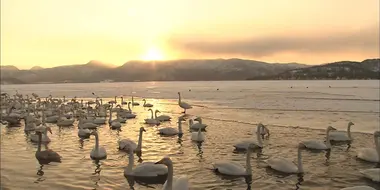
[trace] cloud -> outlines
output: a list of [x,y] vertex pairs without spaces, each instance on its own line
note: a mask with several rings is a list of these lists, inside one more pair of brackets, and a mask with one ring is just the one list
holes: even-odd
[[194,39],[194,37],[186,36],[176,36],[172,37],[169,43],[175,48],[179,48],[181,51],[203,54],[221,55],[225,54],[229,55],[236,54],[244,56],[257,57],[271,56],[276,54],[289,52],[298,53],[326,54],[337,52],[360,52],[379,53],[379,26],[362,29],[357,31],[348,31],[337,33],[325,33],[323,28],[319,29],[320,33],[316,34],[302,35],[290,33],[286,35],[260,37],[243,39],[244,40],[225,41],[214,41],[206,39]]

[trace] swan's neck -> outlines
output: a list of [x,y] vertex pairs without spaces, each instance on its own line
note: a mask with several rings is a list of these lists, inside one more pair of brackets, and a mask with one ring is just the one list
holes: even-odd
[[202,123],[202,119],[200,118],[198,118],[198,121],[201,125]]
[[95,150],[98,151],[99,149],[99,138],[97,133],[95,133],[94,137],[95,135]]
[[303,173],[304,172],[302,162],[302,154],[301,153],[302,149],[300,148],[298,148],[298,156],[297,160],[298,164],[298,171],[299,173]]
[[379,161],[380,163],[380,150],[379,137],[375,135],[374,134],[374,138],[376,150],[378,155]]
[[326,146],[327,148],[331,148],[331,146],[329,134],[331,130],[329,128],[326,132]]
[[130,151],[129,153],[128,160],[127,173],[131,173],[133,169],[134,161],[134,156],[133,151]]
[[349,138],[350,140],[351,138],[351,124],[348,124],[347,131],[347,135]]
[[256,133],[256,137],[258,142],[258,144],[261,148],[262,144],[262,140],[261,137],[260,130],[262,127],[263,126],[258,126],[257,129]]
[[130,107],[130,103],[128,103],[128,110],[131,111],[132,111]]
[[138,142],[137,148],[135,149],[140,150],[141,150],[142,146],[142,141],[143,131],[140,131]]
[[155,119],[157,119],[157,112],[155,112],[154,117],[155,115]]
[[247,175],[251,175],[252,172],[251,165],[250,161],[251,155],[252,150],[250,149],[247,150],[246,161],[246,173]]
[[202,130],[201,127],[199,127],[197,137],[198,135],[198,139],[200,139],[202,134]]
[[41,143],[42,139],[42,135],[40,132],[38,135],[38,145],[37,152],[40,152],[41,150],[41,145],[42,141]]
[[123,97],[121,97],[121,101],[123,104],[124,100]]
[[178,104],[179,103],[181,103],[181,95],[179,94]]
[[171,163],[167,165],[168,169],[168,174],[166,187],[168,188],[165,190],[172,190],[173,186],[173,167],[172,163]]
[[146,100],[144,100],[144,104],[142,105],[146,105]]
[[180,120],[178,122],[178,128],[179,134],[182,134],[183,133],[182,128],[182,124]]
[[189,119],[189,126],[190,128],[193,124],[193,120],[191,119]]
[[112,110],[110,108],[110,112],[109,116],[110,114],[109,118],[109,122],[113,121],[112,120]]
[[[153,114],[154,116],[153,111],[153,110],[149,110],[151,111],[151,119],[155,119],[154,118]],[[144,104],[145,106],[145,101]]]

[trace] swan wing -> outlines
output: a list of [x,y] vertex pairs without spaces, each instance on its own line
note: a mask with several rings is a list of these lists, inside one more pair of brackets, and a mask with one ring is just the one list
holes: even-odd
[[167,127],[159,129],[160,134],[170,135],[173,134],[178,134],[178,130],[174,128],[170,127]]
[[191,105],[185,102],[182,102],[181,100],[180,107],[186,109],[190,109],[193,107]]
[[164,175],[168,173],[168,170],[166,166],[161,164],[156,164],[153,162],[145,162],[138,165],[134,168],[133,173],[134,176],[145,177],[155,177],[159,175]]
[[203,124],[199,123],[195,123],[189,127],[192,129],[200,129],[198,128],[204,129],[208,126],[207,125],[202,123]]
[[302,144],[306,147],[310,149],[324,150],[328,148],[327,147],[326,144],[320,141],[310,140],[308,141],[303,141]]
[[129,147],[131,147],[134,151],[137,147],[137,144],[133,141],[130,139],[123,139],[120,141],[118,141],[119,147],[121,149],[125,149]]
[[372,180],[372,181],[376,182],[380,182],[380,168],[373,168],[369,169],[361,170],[360,173],[365,177]]
[[342,190],[377,190],[373,188],[368,186],[353,186],[355,187],[350,187],[339,189]]
[[281,158],[273,158],[269,159],[265,162],[273,169],[281,172],[288,173],[296,173],[298,171],[298,167],[291,161],[287,159]]
[[227,161],[218,161],[220,162],[215,162],[213,165],[214,169],[219,170],[217,171],[223,174],[230,175],[244,175],[246,174],[246,170],[243,166],[238,163]]
[[329,136],[330,140],[337,141],[345,141],[352,140],[347,136],[347,132],[339,131],[331,131],[329,134]]
[[363,148],[358,151],[357,157],[363,160],[371,162],[379,162],[379,159],[376,149],[372,148]]

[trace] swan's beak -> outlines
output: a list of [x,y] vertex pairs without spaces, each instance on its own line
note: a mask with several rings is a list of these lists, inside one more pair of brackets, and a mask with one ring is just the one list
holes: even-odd
[[147,132],[145,131],[147,130],[143,129],[144,132]]
[[52,135],[52,131],[50,127],[48,127],[47,129]]

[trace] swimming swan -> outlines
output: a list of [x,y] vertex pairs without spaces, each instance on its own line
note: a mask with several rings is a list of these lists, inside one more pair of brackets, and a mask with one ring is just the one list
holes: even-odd
[[176,177],[173,176],[173,165],[172,160],[168,157],[164,157],[164,158],[154,164],[163,164],[167,166],[168,170],[168,176],[166,181],[164,185],[163,186],[162,190],[188,190],[190,185],[189,181],[187,176],[184,175]]
[[205,140],[205,136],[202,132],[202,129],[200,128],[199,127],[198,132],[192,132],[191,140],[194,141],[199,142],[203,142]]
[[372,169],[367,169],[359,171],[364,177],[369,179],[375,182],[380,182],[380,168],[370,168]]
[[186,120],[181,116],[179,117],[178,118],[178,129],[177,129],[170,127],[166,127],[159,129],[159,134],[169,136],[175,135],[179,134],[179,135],[183,134],[182,128],[182,124],[181,122]]
[[[38,131],[36,131],[36,133],[38,137],[39,141],[38,142],[38,146],[37,150],[35,154],[35,156],[38,161],[46,163],[47,162],[61,162],[61,156],[57,153],[50,149],[42,151],[41,150],[41,144],[42,136],[42,132]],[[51,130],[50,131],[51,133]]]
[[[165,166],[161,164],[156,164],[153,162],[144,162],[138,165],[133,169],[134,163],[134,155],[132,147],[130,147],[128,148],[129,152],[129,160],[127,168],[124,171],[124,176],[128,176],[145,177],[154,177],[163,176],[168,174],[168,168]],[[130,146],[129,144],[126,146]]]
[[240,150],[247,150],[248,148],[249,147],[253,147],[249,145],[251,144],[254,144],[254,149],[259,149],[263,148],[262,139],[260,133],[260,128],[264,127],[263,126],[262,122],[257,125],[256,134],[257,141],[253,140],[244,140],[234,145],[235,149]]
[[191,105],[185,102],[181,101],[181,95],[179,91],[178,94],[179,97],[178,101],[178,105],[185,110],[181,113],[186,113],[187,108],[188,109],[190,109],[193,107]]
[[329,136],[330,131],[335,130],[337,130],[329,125],[326,130],[326,143],[325,143],[321,141],[311,140],[303,141],[301,142],[305,148],[317,150],[326,150],[331,149],[330,137]]
[[132,151],[137,152],[141,151],[142,146],[142,142],[143,132],[145,132],[147,131],[143,128],[145,127],[140,127],[139,134],[138,144],[137,144],[133,141],[130,139],[123,139],[119,141],[118,140],[119,150],[122,150],[127,152],[131,151],[128,149],[132,149]]
[[374,135],[375,148],[363,148],[358,151],[357,156],[360,159],[370,162],[379,162],[380,164],[380,146],[378,138],[380,137],[380,131],[375,131],[373,137]]
[[151,112],[151,118],[144,119],[145,123],[147,124],[151,124],[156,125],[160,124],[160,121],[156,120],[153,116],[153,110],[151,109],[149,109],[147,110]]
[[194,121],[198,121],[198,123],[194,123],[192,119],[189,120],[189,126],[190,130],[198,130],[200,128],[203,130],[205,130],[207,126],[207,124],[203,124],[202,122],[202,118],[201,117],[197,117],[194,120]]
[[155,119],[161,121],[161,122],[164,121],[170,121],[171,119],[171,117],[167,115],[163,115],[157,116],[157,113],[162,113],[158,110],[155,110]]
[[330,135],[330,140],[333,141],[352,141],[351,130],[351,126],[355,124],[351,122],[349,122],[347,128],[347,132],[342,131],[338,131],[330,132],[329,137]]
[[246,155],[246,168],[245,168],[240,164],[235,162],[227,161],[219,161],[214,163],[213,166],[215,171],[225,175],[238,176],[248,176],[252,175],[251,163],[250,162],[252,149],[254,149],[255,144],[250,144]]
[[280,172],[287,173],[302,173],[304,172],[302,162],[302,157],[301,153],[303,144],[301,143],[299,143],[298,150],[298,154],[297,165],[295,165],[292,161],[281,157],[277,157],[271,158],[265,161],[268,165],[271,168]]
[[153,105],[149,103],[146,103],[146,101],[147,100],[143,99],[144,102],[143,107],[153,107]]
[[105,148],[104,147],[100,147],[99,144],[99,140],[98,133],[96,131],[92,131],[94,132],[90,132],[92,133],[90,134],[95,136],[95,146],[92,150],[90,154],[91,159],[95,160],[99,160],[106,159],[107,157],[107,153]]
[[141,105],[137,102],[134,102],[134,97],[132,95],[132,106],[138,106]]

